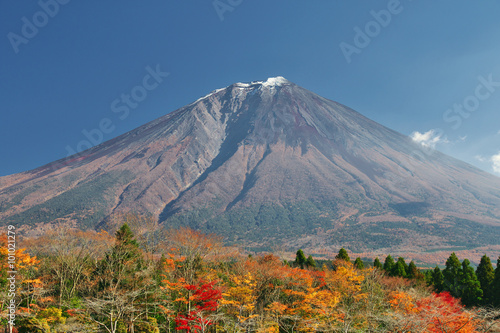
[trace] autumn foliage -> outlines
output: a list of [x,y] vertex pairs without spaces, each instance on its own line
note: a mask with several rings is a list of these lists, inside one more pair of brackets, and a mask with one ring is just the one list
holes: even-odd
[[[291,265],[271,253],[253,257],[240,255],[232,248],[224,247],[220,238],[214,235],[205,235],[187,228],[166,232],[163,240],[146,246],[136,239],[131,228],[125,225],[118,229],[114,239],[104,233],[70,231],[66,234],[52,232],[30,243],[31,248],[19,251],[19,282],[17,328],[21,332],[107,332],[111,333],[142,332],[436,332],[482,332],[493,327],[495,316],[471,309],[467,309],[447,292],[435,293],[420,280],[391,276],[379,268],[363,268],[343,258],[336,258],[330,268],[304,264]],[[3,302],[1,311],[4,319],[7,311]],[[144,233],[139,239],[150,240],[150,236]],[[67,266],[78,263],[78,269]],[[2,275],[7,270],[2,262]],[[64,247],[71,247],[71,251],[64,251]]]

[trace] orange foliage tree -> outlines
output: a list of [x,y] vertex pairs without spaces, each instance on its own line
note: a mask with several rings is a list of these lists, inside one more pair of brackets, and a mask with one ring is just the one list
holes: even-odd
[[[168,232],[168,239],[159,242],[147,240],[152,246],[149,250],[135,241],[130,227],[116,234],[114,245],[110,242],[102,248],[109,251],[92,252],[88,247],[95,241],[102,245],[96,234],[87,241],[85,232],[49,233],[31,244],[39,260],[23,249],[16,250],[18,269],[19,303],[29,331],[62,331],[62,309],[50,306],[65,305],[72,295],[86,299],[80,306],[69,310],[67,320],[75,322],[73,317],[79,315],[82,321],[112,332],[130,331],[159,332],[160,326],[164,331],[205,332],[365,332],[485,332],[499,314],[465,308],[448,293],[432,294],[427,287],[413,280],[386,276],[382,270],[370,268],[362,269],[345,260],[334,260],[332,269],[290,267],[272,253],[251,258],[238,257],[224,245],[219,237],[184,228]],[[0,240],[0,258],[6,258],[6,240],[4,236]],[[86,287],[73,291],[73,279]],[[72,248],[84,251],[73,255],[65,252]],[[44,287],[55,299],[43,297]],[[2,272],[6,272],[6,265],[2,262]],[[70,266],[76,262],[75,272]],[[79,267],[82,261],[88,264]]]

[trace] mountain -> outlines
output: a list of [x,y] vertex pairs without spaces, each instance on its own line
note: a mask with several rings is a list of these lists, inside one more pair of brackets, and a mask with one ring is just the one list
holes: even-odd
[[3,224],[16,223],[26,231],[41,230],[53,224],[91,228],[106,228],[116,214],[130,211],[151,214],[167,226],[188,225],[195,228],[224,235],[228,242],[243,243],[256,249],[264,249],[281,244],[291,249],[298,247],[314,249],[318,253],[344,246],[354,251],[386,250],[423,252],[444,249],[472,249],[485,246],[498,249],[500,234],[500,179],[465,163],[415,143],[410,138],[383,126],[340,104],[317,95],[281,77],[250,83],[237,83],[222,89],[218,89],[188,105],[116,138],[78,154],[29,171],[0,178],[0,219]]

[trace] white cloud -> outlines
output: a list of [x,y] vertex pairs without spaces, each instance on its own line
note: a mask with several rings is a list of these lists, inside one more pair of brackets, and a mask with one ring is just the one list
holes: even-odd
[[500,152],[495,155],[492,156],[490,160],[491,160],[493,169],[493,171],[500,174]]
[[436,130],[432,129],[424,133],[421,133],[417,131],[414,131],[410,136],[412,140],[423,145],[423,146],[428,147],[434,148],[438,143],[449,143],[449,142],[446,138],[442,138],[442,134],[438,133]]
[[481,162],[485,162],[489,160],[488,159],[481,155],[475,155],[474,158],[479,161]]

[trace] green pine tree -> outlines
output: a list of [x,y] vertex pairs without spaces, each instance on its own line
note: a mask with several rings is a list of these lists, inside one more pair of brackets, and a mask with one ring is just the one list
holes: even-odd
[[407,271],[408,267],[404,259],[405,258],[399,257],[398,260],[393,267],[391,273],[392,276],[403,277],[407,277]]
[[471,267],[468,259],[464,259],[458,279],[461,290],[461,299],[462,303],[466,306],[473,306],[481,304],[483,292],[482,292],[479,280],[478,280],[473,268]]
[[500,255],[497,260],[497,266],[496,266],[494,279],[492,283],[492,295],[493,305],[499,307],[500,307]]
[[307,259],[305,264],[307,265],[305,266],[312,268],[316,268],[316,263],[312,256],[310,254]]
[[115,246],[127,246],[140,247],[135,239],[133,234],[129,226],[126,223],[116,231],[115,236]]
[[442,272],[438,266],[436,266],[432,272],[432,279],[431,281],[437,293],[444,291],[444,277]]
[[374,267],[379,269],[383,269],[383,266],[378,257],[376,258],[375,259],[373,265]]
[[344,248],[341,248],[339,251],[339,252],[335,258],[338,259],[343,260],[347,262],[350,262],[350,260],[349,256],[347,252]]
[[453,252],[447,260],[445,269],[443,271],[443,278],[444,276],[443,285],[443,290],[450,292],[453,297],[460,298],[461,296],[461,291],[458,280],[459,279],[459,275],[461,268],[461,264],[458,258],[454,252]]
[[433,285],[433,281],[432,276],[433,270],[425,270],[423,274],[424,278],[424,281],[428,284],[426,285],[431,286]]
[[305,264],[306,264],[306,258],[304,252],[300,249],[299,249],[296,254],[295,265],[303,269]]
[[115,243],[111,250],[106,253],[97,268],[97,272],[99,279],[99,290],[101,291],[107,288],[116,290],[121,289],[127,289],[141,282],[135,279],[135,273],[141,270],[144,264],[142,253],[136,240],[131,230],[126,223],[115,232]]
[[364,264],[362,260],[358,257],[357,257],[354,263],[354,265],[357,269],[361,270],[364,269]]
[[384,270],[389,274],[391,274],[394,266],[395,264],[394,260],[391,255],[388,255],[385,260],[383,267]]
[[481,288],[483,291],[483,304],[489,304],[493,303],[492,292],[493,281],[495,277],[495,272],[492,265],[491,261],[489,257],[485,255],[482,256],[480,263],[477,268],[476,273],[478,279],[480,283]]
[[413,260],[412,260],[408,266],[407,275],[408,278],[413,279],[418,279],[422,278],[422,275],[416,265]]
[[141,264],[140,260],[142,256],[141,251],[137,242],[130,228],[127,224],[123,224],[115,233],[115,244],[111,251],[110,255],[114,257],[115,261],[117,260],[120,263],[128,263],[134,261],[139,267]]
[[397,262],[396,260],[396,265],[397,267],[398,263],[401,263],[401,267],[403,268],[399,274],[398,274],[394,276],[406,277],[408,274],[408,266],[405,261],[405,258],[399,257]]

